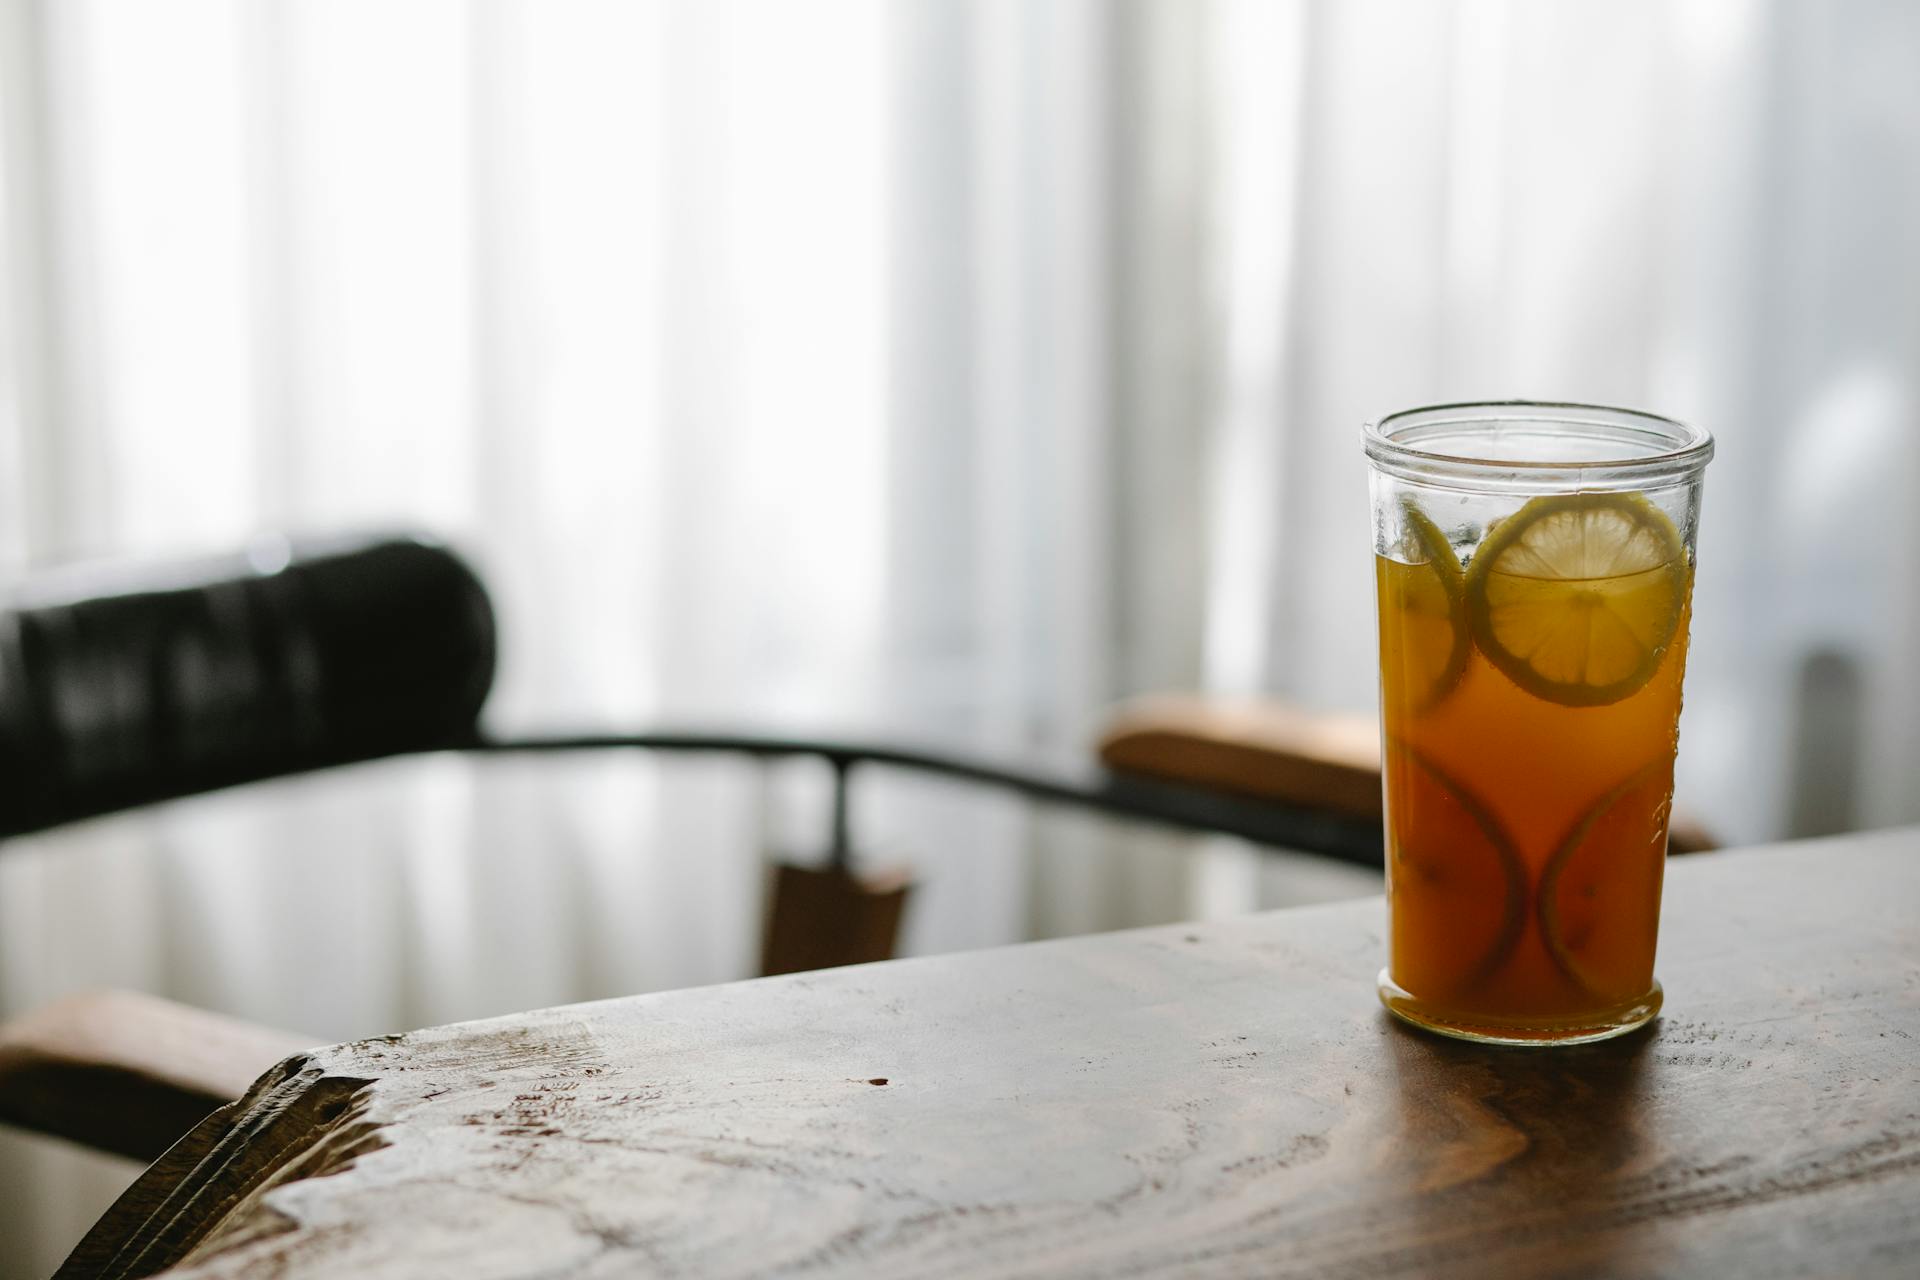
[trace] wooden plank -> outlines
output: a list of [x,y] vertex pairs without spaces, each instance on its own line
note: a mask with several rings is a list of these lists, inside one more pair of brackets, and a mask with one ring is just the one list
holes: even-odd
[[1668,1012],[1650,1031],[1604,1045],[1548,1051],[1498,1050],[1427,1038],[1391,1023],[1373,1002],[1383,917],[1378,901],[780,978],[560,1009],[315,1051],[209,1122],[110,1213],[62,1275],[139,1275],[176,1259],[192,1277],[990,1275],[1548,1276],[1569,1275],[1913,1276],[1920,1263],[1920,830],[1703,856],[1672,868],[1662,952]]
[[760,973],[767,975],[785,974],[892,959],[912,878],[902,868],[857,874],[835,866],[808,867],[784,862],[773,869],[770,912],[764,938]]
[[213,1110],[240,1097],[262,1069],[312,1044],[312,1038],[260,1027],[143,994],[121,991],[78,993],[0,1026],[0,1121],[144,1161],[152,1161]]

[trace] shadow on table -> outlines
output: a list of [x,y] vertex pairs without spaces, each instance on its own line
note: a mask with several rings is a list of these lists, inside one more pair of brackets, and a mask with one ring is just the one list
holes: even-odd
[[1638,1158],[1657,1147],[1643,1131],[1650,1051],[1659,1023],[1621,1038],[1595,1045],[1547,1049],[1517,1049],[1475,1045],[1421,1034],[1391,1019],[1391,1032],[1384,1039],[1397,1099],[1386,1138],[1383,1223],[1405,1257],[1382,1258],[1382,1271],[1499,1273],[1526,1253],[1547,1254],[1536,1265],[1602,1273],[1630,1236],[1610,1230],[1620,1182],[1635,1175]]

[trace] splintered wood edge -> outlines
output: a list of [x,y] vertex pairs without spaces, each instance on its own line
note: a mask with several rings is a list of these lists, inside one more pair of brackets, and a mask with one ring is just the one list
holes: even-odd
[[201,1261],[226,1250],[295,1228],[294,1223],[259,1202],[270,1191],[287,1183],[342,1172],[359,1156],[387,1145],[378,1125],[367,1118],[373,1081],[328,1072],[317,1054],[297,1054],[263,1075],[241,1098],[211,1114],[142,1174],[87,1234],[55,1275],[54,1280],[119,1280],[148,1276],[182,1263]]

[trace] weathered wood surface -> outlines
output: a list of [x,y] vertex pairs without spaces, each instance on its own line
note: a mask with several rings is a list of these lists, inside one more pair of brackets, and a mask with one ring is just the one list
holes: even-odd
[[159,1163],[86,1241],[63,1275],[136,1275],[179,1261],[193,1277],[1019,1275],[1507,1276],[1564,1275],[1915,1276],[1920,1259],[1920,830],[1692,858],[1672,868],[1661,951],[1668,1012],[1650,1031],[1605,1045],[1550,1051],[1489,1050],[1402,1031],[1373,1002],[1383,912],[1378,901],[775,979],[579,1006],[338,1047],[291,1060]]

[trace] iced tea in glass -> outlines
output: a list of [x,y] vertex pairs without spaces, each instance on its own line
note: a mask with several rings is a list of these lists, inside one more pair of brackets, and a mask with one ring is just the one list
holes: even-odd
[[1620,1034],[1652,1019],[1662,1002],[1654,962],[1688,632],[1702,472],[1714,448],[1706,432],[1649,414],[1594,406],[1517,403],[1433,407],[1394,415],[1367,427],[1375,539],[1386,816],[1389,957],[1378,986],[1389,1011],[1425,1029],[1467,1039],[1516,1044],[1578,1043]]

